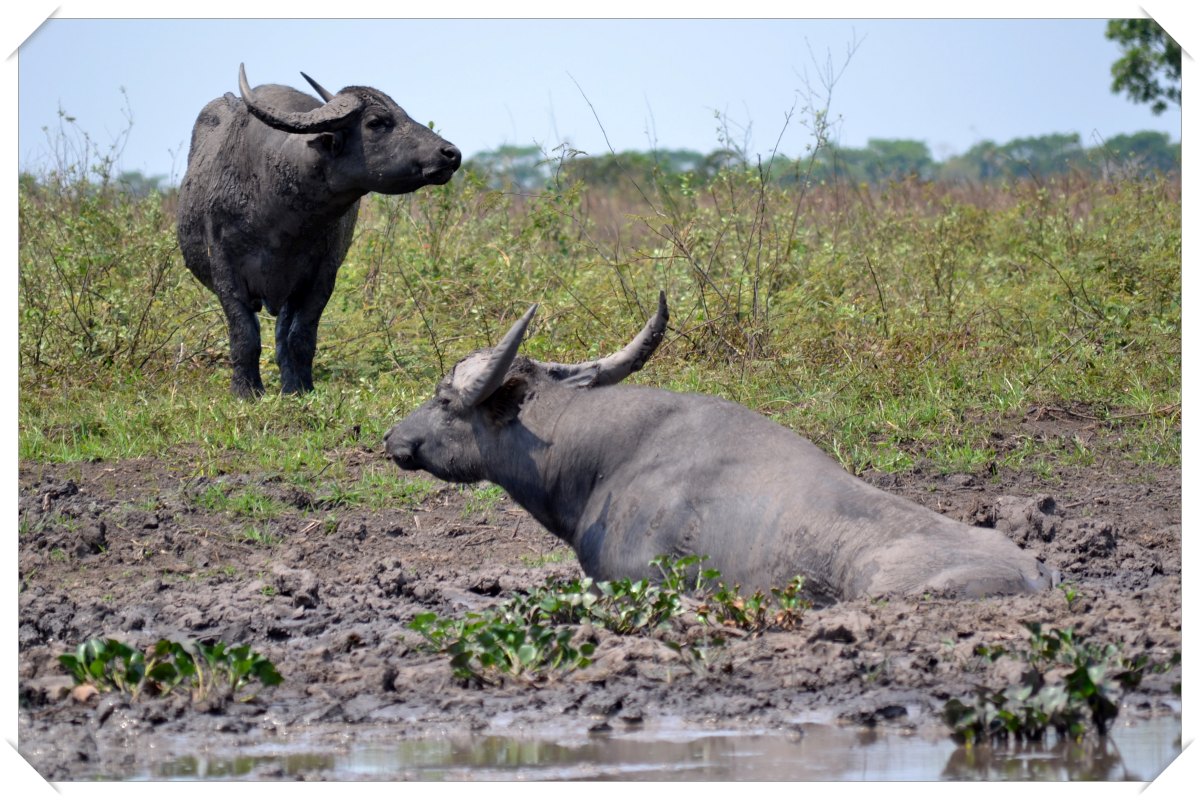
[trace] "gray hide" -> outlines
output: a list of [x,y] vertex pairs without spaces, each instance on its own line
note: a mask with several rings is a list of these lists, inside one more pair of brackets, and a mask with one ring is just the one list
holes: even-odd
[[180,188],[178,235],[185,263],[198,280],[217,295],[227,320],[233,368],[232,390],[242,396],[263,393],[259,364],[261,344],[257,313],[263,307],[276,316],[276,355],[284,393],[310,391],[319,319],[334,288],[336,274],[351,243],[360,198],[367,193],[401,194],[448,181],[462,161],[459,149],[411,118],[391,98],[376,89],[352,86],[332,94],[304,75],[325,102],[289,87],[268,84],[251,90],[241,69],[239,76],[241,99],[229,93],[205,105],[194,126],[186,173]]
[[453,483],[488,480],[501,486],[544,526],[573,547],[586,574],[596,579],[657,577],[648,564],[656,556],[707,555],[726,581],[750,590],[781,586],[800,574],[810,595],[822,600],[933,592],[972,597],[1042,590],[1057,579],[1037,559],[995,530],[972,527],[875,488],[848,473],[809,441],[747,408],[715,397],[611,385],[642,365],[662,338],[668,314],[661,295],[659,311],[633,343],[618,355],[581,365],[544,364],[515,354],[535,308],[517,322],[498,346],[463,358],[440,383],[433,398],[391,428],[385,439],[387,454],[404,470],[423,470]]

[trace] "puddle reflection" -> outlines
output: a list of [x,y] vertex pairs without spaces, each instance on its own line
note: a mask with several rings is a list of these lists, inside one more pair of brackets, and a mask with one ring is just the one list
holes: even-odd
[[711,731],[657,728],[596,735],[559,737],[557,741],[513,736],[486,735],[396,740],[377,735],[322,752],[296,744],[287,752],[242,753],[228,758],[192,755],[164,762],[149,777],[157,779],[254,779],[316,777],[331,780],[736,780],[1005,781],[1152,780],[1180,753],[1181,718],[1161,717],[1114,730],[1107,741],[963,748],[946,738],[932,739],[892,732],[868,731],[824,725],[803,725],[803,733]]

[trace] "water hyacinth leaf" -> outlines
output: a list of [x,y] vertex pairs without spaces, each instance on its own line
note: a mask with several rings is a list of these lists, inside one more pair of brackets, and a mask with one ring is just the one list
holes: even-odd
[[254,676],[265,686],[269,687],[280,685],[284,679],[273,663],[264,658],[256,663],[254,667]]
[[71,675],[76,685],[87,681],[87,670],[75,655],[65,654],[58,657],[60,664],[66,668]]
[[524,644],[517,648],[517,654],[519,661],[522,666],[528,666],[534,663],[539,653],[538,648],[530,644]]
[[170,663],[161,662],[154,665],[148,672],[148,677],[160,683],[173,683],[178,680],[180,676],[178,670]]
[[438,619],[437,614],[433,612],[426,612],[418,614],[409,622],[407,627],[417,631],[424,631],[433,623]]

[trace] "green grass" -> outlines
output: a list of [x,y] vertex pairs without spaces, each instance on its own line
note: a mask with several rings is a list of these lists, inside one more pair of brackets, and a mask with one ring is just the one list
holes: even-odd
[[[868,191],[832,186],[784,188],[760,181],[755,170],[734,168],[703,192],[665,183],[636,192],[563,185],[528,197],[498,192],[468,174],[404,197],[368,197],[333,297],[322,320],[314,393],[246,402],[230,397],[224,324],[216,300],[187,273],[174,241],[170,196],[135,200],[107,191],[81,192],[80,184],[20,183],[20,459],[59,462],[151,456],[169,459],[186,476],[265,472],[303,488],[331,508],[419,505],[434,485],[402,478],[380,451],[386,429],[428,397],[438,379],[466,352],[489,345],[531,301],[542,308],[523,349],[533,356],[566,362],[594,358],[622,347],[644,322],[660,287],[672,307],[667,342],[633,382],[723,396],[762,412],[813,440],[850,470],[905,471],[921,461],[945,472],[980,472],[994,465],[1046,473],[1115,456],[1143,464],[1178,466],[1181,458],[1181,220],[1179,187],[1169,182],[1063,179],[995,186],[909,185]],[[1095,418],[1098,437],[1027,438],[998,452],[995,433],[1009,442],[1032,407],[1063,408]],[[241,489],[207,499],[216,510],[262,520],[277,511],[270,500]],[[278,387],[271,319],[263,317],[263,372],[269,393]],[[379,463],[351,468],[345,454],[362,446],[375,450]],[[481,488],[470,505],[484,511],[496,499]]]
[[463,488],[462,491],[466,498],[461,514],[464,520],[487,512],[494,508],[506,495],[501,487],[485,482],[478,485]]
[[229,491],[218,485],[208,485],[197,499],[197,504],[202,508],[212,511],[227,513],[234,516],[248,518],[254,520],[267,520],[277,517],[284,508],[280,502],[257,487],[249,486]]
[[243,542],[259,547],[270,548],[274,547],[282,542],[282,537],[271,531],[264,525],[257,524],[248,526],[244,529],[241,538]]
[[419,508],[427,498],[437,491],[438,486],[433,480],[421,475],[401,475],[392,464],[382,461],[378,464],[367,466],[359,476],[327,481],[318,493],[317,502],[321,507],[363,507],[373,510],[388,508]]
[[547,553],[534,555],[526,554],[520,556],[520,561],[526,566],[532,568],[536,568],[548,565],[562,563],[574,559],[574,555],[569,551],[564,549],[562,550],[557,550]]

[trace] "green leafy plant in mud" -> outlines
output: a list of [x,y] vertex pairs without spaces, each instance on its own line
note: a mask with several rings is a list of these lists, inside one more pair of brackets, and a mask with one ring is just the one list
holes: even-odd
[[488,673],[497,672],[518,676],[526,676],[561,667],[573,669],[588,666],[595,646],[587,641],[575,646],[571,628],[523,618],[515,608],[503,607],[493,612],[484,614],[468,613],[465,618],[456,620],[442,618],[431,612],[417,615],[408,626],[427,639],[436,650],[450,656],[450,663],[455,675],[461,678],[475,678],[486,682]]
[[811,602],[802,595],[804,576],[796,576],[784,588],[772,588],[768,594],[758,590],[748,597],[741,595],[740,586],[728,587],[722,583],[708,595],[696,613],[699,618],[706,623],[734,627],[753,632],[769,629],[790,630],[799,626],[804,612],[811,607]]
[[[785,587],[746,598],[720,581],[719,570],[699,568],[704,558],[690,555],[676,560],[661,555],[649,563],[661,573],[659,581],[623,579],[599,582],[587,577],[561,581],[549,581],[484,613],[471,612],[461,619],[443,618],[432,612],[417,615],[408,625],[437,651],[448,655],[456,677],[487,682],[492,672],[534,678],[554,669],[577,670],[590,665],[596,646],[578,635],[584,622],[619,635],[642,635],[661,629],[687,612],[686,595],[698,597],[695,615],[700,623],[735,627],[754,632],[795,628],[810,603],[800,595],[803,579],[798,577]],[[668,639],[667,645],[678,652],[685,651],[682,644]],[[724,640],[717,636],[706,643],[720,645]]]
[[198,642],[183,643],[162,639],[145,652],[116,639],[92,638],[78,645],[74,653],[59,655],[59,662],[71,675],[76,685],[89,684],[102,692],[115,691],[127,694],[135,700],[145,692],[155,695],[166,695],[178,690],[188,691],[194,703],[217,696],[232,696],[256,682],[265,687],[277,686],[284,680],[272,662],[245,644],[232,646],[220,641],[210,645]]
[[1001,646],[977,648],[976,654],[994,661],[1005,656],[1022,660],[1027,665],[1017,685],[998,690],[980,686],[968,699],[951,698],[943,707],[943,719],[950,726],[954,739],[969,744],[1014,739],[1018,741],[1041,741],[1050,730],[1064,738],[1079,740],[1091,730],[1103,737],[1118,714],[1120,693],[1137,686],[1148,669],[1164,671],[1179,663],[1178,653],[1164,665],[1152,665],[1144,654],[1134,659],[1124,658],[1118,645],[1093,643],[1077,636],[1071,628],[1043,630],[1041,623],[1025,623],[1030,635],[1028,649],[1012,652]]

